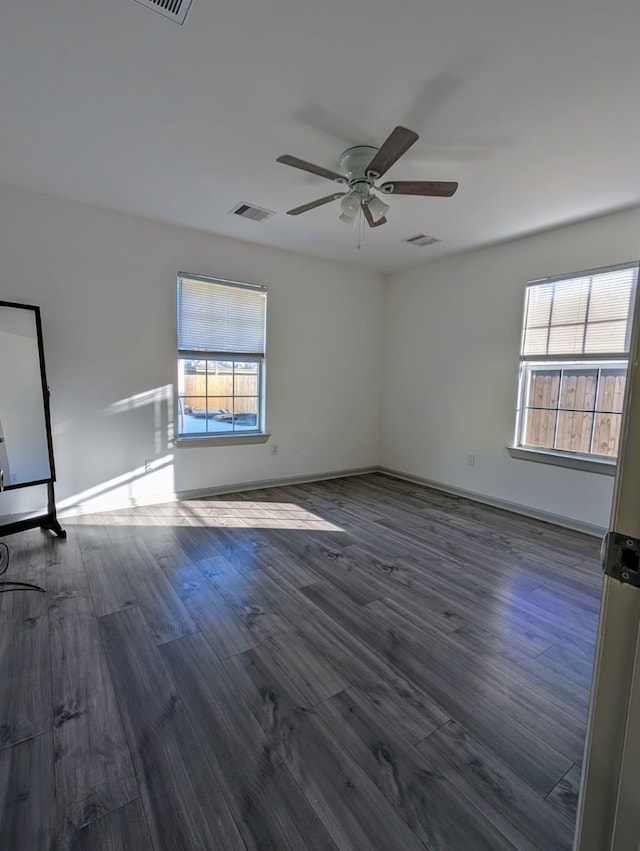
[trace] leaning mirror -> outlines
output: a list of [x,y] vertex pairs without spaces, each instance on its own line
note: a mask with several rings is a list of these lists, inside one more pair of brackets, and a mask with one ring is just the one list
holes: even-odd
[[61,530],[56,520],[53,482],[55,478],[49,409],[48,389],[46,380],[40,310],[36,307],[0,301],[0,492],[46,484],[48,489],[48,510],[43,514],[0,524],[0,534],[6,534],[39,525],[61,534]]
[[36,313],[33,309],[0,305],[0,413],[0,467],[4,487],[45,482],[51,477],[51,468],[45,416],[45,402],[41,374]]

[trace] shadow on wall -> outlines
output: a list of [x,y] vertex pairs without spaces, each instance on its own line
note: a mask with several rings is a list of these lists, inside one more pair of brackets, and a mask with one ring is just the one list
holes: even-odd
[[[92,455],[84,469],[74,469],[73,479],[87,482],[87,486],[58,501],[58,508],[64,515],[89,513],[171,499],[175,496],[173,466],[174,410],[172,385],[163,385],[119,400],[97,412],[95,429],[87,419],[81,439],[91,439],[90,447],[67,446],[63,458],[57,453],[58,478],[64,486],[65,467],[82,465],[88,452]],[[72,424],[59,424],[54,431],[54,450],[59,435],[71,430]],[[95,442],[110,447],[101,457],[95,458]],[[117,474],[102,479],[107,465],[111,473],[120,468]],[[134,458],[135,466],[127,466]]]
[[173,386],[165,385],[125,398],[110,405],[103,411],[107,416],[111,416],[144,408],[152,407],[154,416],[154,439],[155,451],[158,456],[171,445],[175,436]]
[[173,454],[169,454],[162,458],[150,460],[142,466],[58,502],[58,510],[62,516],[69,514],[84,514],[120,508],[126,505],[132,506],[145,504],[163,498],[170,499],[174,497]]

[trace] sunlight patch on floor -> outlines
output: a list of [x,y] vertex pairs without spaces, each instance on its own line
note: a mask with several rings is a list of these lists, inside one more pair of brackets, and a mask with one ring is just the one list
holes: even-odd
[[[342,532],[343,528],[315,514],[302,506],[288,503],[253,502],[226,500],[185,500],[100,513],[99,522],[103,525],[139,526],[146,525],[181,526],[201,526],[213,528],[246,529],[273,529]],[[91,520],[87,512],[83,517],[69,517],[64,520],[68,524],[85,524]]]

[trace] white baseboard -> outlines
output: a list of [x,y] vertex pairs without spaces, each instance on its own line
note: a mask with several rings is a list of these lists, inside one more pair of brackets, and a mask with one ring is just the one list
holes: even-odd
[[380,471],[378,465],[360,468],[352,468],[311,475],[304,475],[247,482],[231,485],[227,485],[177,492],[176,496],[179,500],[205,498],[214,496],[273,487],[285,486],[375,473]]
[[377,471],[383,474],[420,485],[518,514],[577,531],[600,538],[606,533],[606,528],[591,524],[569,517],[548,512],[532,507],[457,487],[404,472],[381,466]]
[[587,523],[562,515],[558,515],[528,506],[460,488],[398,470],[381,466],[373,465],[368,467],[343,469],[323,473],[277,478],[190,490],[179,491],[174,494],[150,495],[141,498],[116,501],[89,508],[81,504],[70,505],[58,509],[58,517],[63,518],[81,514],[98,513],[179,500],[198,499],[271,487],[285,486],[375,473],[379,473],[522,515],[598,537],[602,537],[606,528]]
[[179,500],[205,498],[212,496],[235,493],[263,488],[282,486],[360,475],[377,472],[378,466],[371,466],[360,468],[351,468],[321,473],[263,480],[180,491],[173,493],[148,494],[141,497],[102,501],[98,504],[92,504],[93,500],[65,504],[64,500],[58,505],[57,514],[59,518],[90,514],[98,514],[107,512],[167,503]]
[[107,501],[92,505],[90,499],[86,502],[77,502],[65,505],[64,500],[57,508],[57,515],[59,519],[70,517],[105,513],[132,508],[163,504],[177,500],[177,494],[149,494],[141,497]]

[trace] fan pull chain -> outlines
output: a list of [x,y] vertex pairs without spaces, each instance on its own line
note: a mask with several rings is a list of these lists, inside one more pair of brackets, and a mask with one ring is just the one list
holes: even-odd
[[365,221],[363,213],[362,205],[359,212],[358,229],[358,239],[357,248],[360,249],[364,243],[365,239]]

